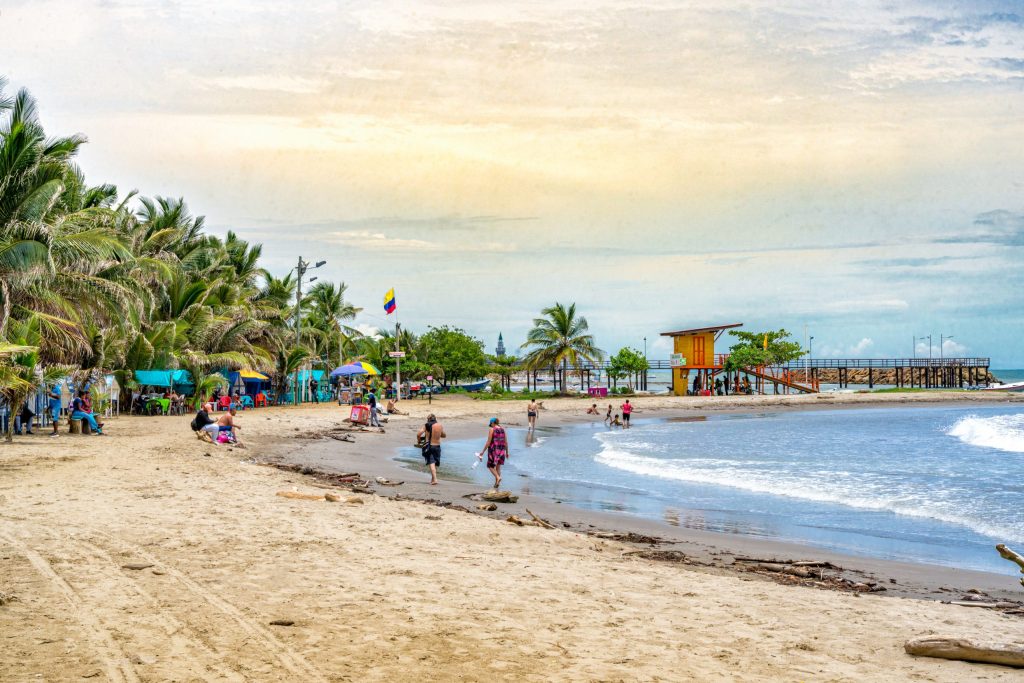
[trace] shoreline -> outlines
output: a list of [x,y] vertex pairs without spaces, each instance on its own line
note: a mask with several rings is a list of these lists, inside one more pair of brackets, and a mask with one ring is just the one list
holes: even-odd
[[[374,486],[377,496],[467,508],[468,512],[502,521],[512,514],[528,520],[527,508],[559,528],[583,535],[603,533],[615,536],[636,535],[662,539],[656,546],[683,552],[695,568],[735,574],[746,571],[746,564],[738,566],[731,559],[738,556],[774,559],[821,560],[843,567],[849,576],[885,587],[884,594],[949,601],[972,589],[1002,600],[1020,600],[1012,575],[919,562],[893,560],[824,549],[808,544],[671,525],[664,521],[632,515],[583,508],[539,496],[512,490],[520,498],[516,504],[500,504],[495,512],[481,511],[466,496],[487,490],[480,485],[452,477],[441,464],[438,475],[442,484],[433,488],[426,484],[426,470],[398,460],[398,449],[411,445],[390,435],[369,452],[358,449],[336,449],[328,442],[314,443],[282,460],[271,456],[271,461],[313,468],[326,474],[358,471],[372,481],[376,476],[405,483],[398,487]],[[741,402],[752,397],[738,397],[728,405],[654,408],[638,407],[637,415],[662,419],[684,418],[704,415],[709,409],[716,414],[739,414],[884,407],[890,409],[926,404],[950,404],[964,399],[943,397],[901,400],[891,393],[883,400],[795,401],[786,396],[744,407]],[[443,408],[437,411],[449,435],[446,441],[480,438],[482,444],[482,420]],[[571,405],[541,413],[542,425],[555,427],[592,422],[587,416],[573,412]],[[413,432],[421,424],[414,419],[395,415],[387,431]],[[1024,397],[998,400],[968,399],[972,405],[1024,404]],[[506,426],[523,427],[526,419],[519,423],[496,412]],[[729,397],[687,397],[697,404]],[[578,404],[579,413],[585,409],[587,399],[557,399]],[[486,407],[505,401],[477,401]],[[427,403],[417,401],[420,414]],[[638,548],[654,546],[636,543]]]

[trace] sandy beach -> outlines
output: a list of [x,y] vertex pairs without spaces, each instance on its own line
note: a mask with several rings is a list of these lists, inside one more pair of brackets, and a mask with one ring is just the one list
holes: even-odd
[[[681,530],[669,547],[693,559],[689,564],[638,557],[635,545],[587,536],[585,530],[622,529],[623,524],[527,497],[488,516],[449,507],[476,486],[445,481],[436,488],[390,461],[395,448],[408,443],[429,409],[444,421],[452,438],[480,434],[481,417],[497,414],[510,425],[522,420],[522,404],[445,397],[429,406],[424,400],[402,403],[413,415],[392,417],[384,434],[357,432],[352,443],[325,438],[346,416],[337,406],[262,409],[240,416],[248,449],[214,447],[196,440],[185,417],[111,418],[105,437],[23,437],[0,450],[0,677],[4,680],[338,680],[676,681],[681,680],[1021,680],[1018,670],[912,657],[902,651],[907,638],[935,634],[1002,640],[1024,639],[1024,619],[994,611],[943,604],[932,598],[957,599],[960,591],[975,587],[994,596],[1021,599],[1012,577],[857,559],[856,568],[892,586],[887,592],[862,594],[783,585],[759,575],[730,569],[729,552],[759,552],[841,560],[826,553]],[[932,393],[711,399],[637,398],[639,414],[916,404],[922,401],[1020,401],[1014,397]],[[299,464],[319,469],[326,453],[366,478],[405,479],[401,487],[376,487],[382,495],[365,495],[331,487],[316,478],[259,463]],[[577,420],[588,404],[582,400],[545,401],[544,420]],[[525,505],[562,528],[517,527],[503,520],[509,513],[523,516]],[[318,496],[336,490],[340,502],[279,497],[287,491]]]

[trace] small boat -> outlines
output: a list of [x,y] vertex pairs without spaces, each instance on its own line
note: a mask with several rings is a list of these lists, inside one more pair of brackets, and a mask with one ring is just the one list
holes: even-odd
[[1024,391],[1024,381],[1019,382],[990,384],[992,385],[980,387],[976,390],[983,391]]
[[483,390],[491,384],[491,380],[485,379],[474,383],[464,384],[459,385],[460,388],[468,392],[478,392]]

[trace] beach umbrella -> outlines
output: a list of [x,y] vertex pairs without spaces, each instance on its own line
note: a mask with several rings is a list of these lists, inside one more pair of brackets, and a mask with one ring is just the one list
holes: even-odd
[[376,367],[369,363],[361,361],[356,361],[334,369],[331,373],[331,377],[361,375],[379,375],[380,373]]

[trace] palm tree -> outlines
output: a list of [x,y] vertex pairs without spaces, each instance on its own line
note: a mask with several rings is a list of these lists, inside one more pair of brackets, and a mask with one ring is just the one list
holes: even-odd
[[9,406],[10,414],[6,434],[6,442],[13,442],[14,416],[28,398],[41,386],[54,383],[68,375],[74,369],[70,366],[50,364],[44,368],[40,366],[39,342],[41,338],[39,320],[36,316],[26,320],[13,323],[9,332],[14,345],[0,345],[0,363],[0,397]]
[[575,302],[567,307],[557,302],[553,306],[543,309],[542,317],[533,319],[534,326],[527,335],[527,341],[520,347],[528,352],[524,360],[525,366],[531,369],[560,366],[562,370],[560,392],[566,393],[567,370],[570,364],[578,369],[583,361],[595,363],[603,359],[604,353],[595,346],[593,336],[587,333],[589,328],[586,318],[577,315]]

